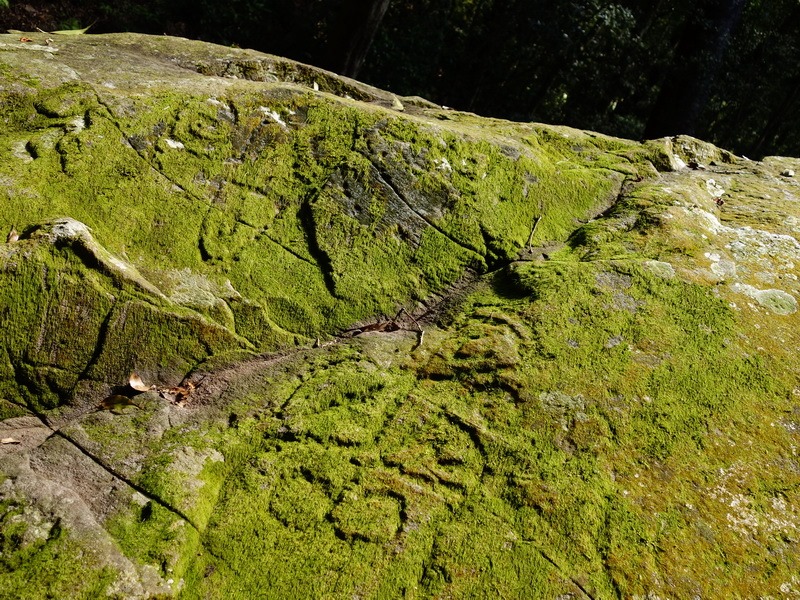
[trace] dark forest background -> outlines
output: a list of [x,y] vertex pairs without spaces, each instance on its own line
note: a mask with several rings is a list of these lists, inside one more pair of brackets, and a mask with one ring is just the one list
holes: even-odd
[[261,50],[333,70],[403,95],[418,95],[449,107],[508,119],[569,125],[635,139],[687,133],[756,159],[768,154],[800,155],[800,0],[791,0],[465,0],[160,0],[78,1],[0,0],[0,27],[28,30],[38,27],[47,30],[84,27],[94,22],[90,32],[133,31],[177,35]]

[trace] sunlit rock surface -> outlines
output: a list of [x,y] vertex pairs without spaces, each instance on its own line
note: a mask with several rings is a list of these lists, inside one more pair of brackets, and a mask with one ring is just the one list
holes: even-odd
[[134,35],[28,36],[0,35],[0,234],[0,413],[0,597],[371,598],[800,597],[800,494],[799,269],[800,197],[796,158],[749,160],[688,137],[638,143],[560,127],[487,119],[404,98],[285,59],[179,39]]

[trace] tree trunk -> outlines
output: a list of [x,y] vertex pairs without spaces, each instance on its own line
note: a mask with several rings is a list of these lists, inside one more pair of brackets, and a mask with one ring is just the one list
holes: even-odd
[[343,75],[355,78],[360,71],[380,25],[385,15],[391,0],[345,0],[329,45],[331,56],[329,62],[329,67]]
[[714,80],[718,73],[732,33],[740,19],[746,0],[707,0],[698,9],[698,14],[687,17],[672,62],[672,67],[659,92],[644,133],[645,138],[652,138],[682,134],[694,135],[698,128],[703,110],[707,105]]

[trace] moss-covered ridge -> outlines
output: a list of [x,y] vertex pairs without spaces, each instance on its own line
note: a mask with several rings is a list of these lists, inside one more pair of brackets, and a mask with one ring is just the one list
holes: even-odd
[[[313,89],[334,80],[330,74],[259,55],[263,68],[250,68],[255,53],[227,50],[226,69],[209,68],[209,45],[136,36],[62,37],[46,48],[6,40],[2,49],[4,126],[0,141],[10,159],[1,166],[4,182],[0,229],[27,232],[46,220],[68,216],[91,229],[96,245],[139,272],[154,303],[185,308],[220,326],[253,351],[271,351],[323,338],[354,322],[421,301],[460,277],[468,268],[480,273],[510,260],[526,245],[565,239],[580,218],[587,218],[616,197],[624,178],[646,170],[646,152],[629,143],[578,133],[502,123],[488,125],[474,117],[409,106],[410,115],[383,107],[387,93],[342,81],[336,96]],[[136,344],[137,354],[159,354],[131,362],[128,355],[77,370],[71,365],[49,365],[100,381],[118,383],[137,362],[169,361],[143,330]],[[100,327],[116,332],[119,324],[100,309],[75,342],[100,354]],[[120,68],[120,61],[135,61],[140,70],[136,80]],[[30,296],[25,305],[43,307],[46,299]],[[537,219],[536,239],[528,239]],[[20,348],[9,350],[17,363]],[[17,322],[36,321],[32,313]],[[162,330],[152,336],[175,336]]]
[[[758,164],[689,138],[636,143],[563,128],[495,121],[402,99],[382,91],[283,59],[177,39],[121,35],[60,38],[46,46],[0,35],[0,99],[3,103],[0,226],[20,234],[0,246],[0,324],[5,332],[0,350],[0,597],[33,597],[392,597],[790,597],[800,593],[797,433],[800,219],[795,160],[772,158]],[[196,386],[186,406],[171,404],[154,390],[99,411],[98,402],[125,382],[131,369],[160,387],[186,380]],[[409,330],[340,334],[349,324],[374,322],[402,306],[418,320]]]
[[97,399],[89,391],[94,382],[104,383],[103,374],[139,369],[153,379],[180,381],[186,372],[211,355],[249,347],[247,341],[236,337],[230,330],[199,314],[171,302],[129,264],[115,257],[99,245],[85,225],[72,219],[64,218],[25,231],[21,240],[3,246],[0,256],[5,310],[2,319],[4,332],[2,387],[4,399],[40,414],[56,409],[66,400],[75,396],[77,404]]

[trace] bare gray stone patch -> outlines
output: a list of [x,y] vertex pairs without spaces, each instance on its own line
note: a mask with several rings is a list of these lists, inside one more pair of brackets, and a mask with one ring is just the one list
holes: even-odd
[[780,315],[787,315],[792,314],[797,311],[797,300],[791,295],[785,291],[774,289],[761,290],[750,285],[737,283],[732,286],[733,291],[744,294],[752,298],[757,301],[759,305],[769,309],[773,312]]

